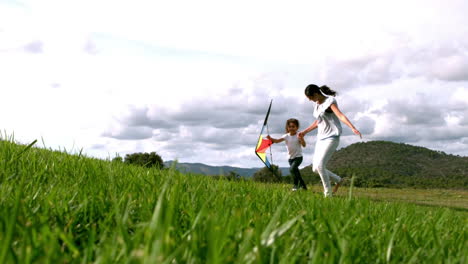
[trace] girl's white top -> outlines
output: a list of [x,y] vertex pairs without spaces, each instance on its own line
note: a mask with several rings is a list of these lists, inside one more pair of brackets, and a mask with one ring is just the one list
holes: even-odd
[[337,104],[335,97],[327,96],[326,100],[321,104],[316,103],[314,110],[314,116],[318,122],[318,130],[317,139],[323,139],[333,137],[338,137],[342,134],[342,129],[340,121],[336,115],[332,112],[325,112],[332,104]]
[[299,140],[297,133],[293,136],[288,133],[282,136],[283,139],[284,137],[288,153],[289,159],[293,159],[297,157],[302,157],[302,147]]

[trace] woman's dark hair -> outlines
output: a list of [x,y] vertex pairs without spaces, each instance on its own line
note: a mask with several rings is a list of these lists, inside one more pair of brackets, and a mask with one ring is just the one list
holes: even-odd
[[325,94],[331,96],[336,96],[336,91],[330,89],[328,86],[324,85],[320,87],[314,84],[310,84],[306,87],[305,91],[305,95],[308,96],[312,96],[317,93],[320,93],[320,91]]
[[286,123],[285,127],[286,133],[290,132],[288,130],[288,126],[290,123],[294,123],[299,129],[299,122],[298,120],[294,118],[291,118],[287,120]]

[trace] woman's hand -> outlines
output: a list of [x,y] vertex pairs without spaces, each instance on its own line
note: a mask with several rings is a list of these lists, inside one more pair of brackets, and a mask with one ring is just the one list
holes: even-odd
[[349,127],[351,128],[354,134],[359,135],[362,140],[362,136],[360,132],[360,131],[357,130],[349,120],[340,110],[336,104],[332,104],[330,107],[337,117]]
[[360,133],[361,132],[356,129],[357,128],[352,128],[353,133],[360,136],[360,139],[362,139],[362,134]]

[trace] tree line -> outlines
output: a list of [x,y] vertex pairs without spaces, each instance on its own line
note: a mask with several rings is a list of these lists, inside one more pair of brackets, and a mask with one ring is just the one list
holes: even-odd
[[[328,166],[330,170],[343,177],[350,179],[354,177],[354,186],[361,187],[382,187],[445,188],[468,189],[468,157],[449,155],[440,151],[434,151],[426,148],[413,146],[401,143],[396,143],[384,141],[370,141],[372,142],[356,143],[337,151],[332,157]],[[230,171],[223,175],[209,175],[215,179],[240,180],[250,180],[268,183],[292,183],[291,175],[282,175],[281,171],[278,166],[272,165],[271,170],[265,167],[255,172],[251,179],[243,177],[236,172]],[[164,165],[162,158],[156,152],[140,153],[127,154],[124,159],[116,156],[113,161],[142,166],[149,168],[153,167],[163,169]],[[307,185],[320,184],[321,180],[318,174],[312,171],[311,165],[301,168],[301,174]],[[349,182],[345,180],[345,185]]]

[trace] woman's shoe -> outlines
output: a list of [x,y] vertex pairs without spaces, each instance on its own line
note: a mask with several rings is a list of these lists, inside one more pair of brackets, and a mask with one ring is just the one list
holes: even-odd
[[338,191],[338,189],[343,182],[345,180],[342,178],[340,182],[336,183],[332,191],[333,195],[334,194]]

